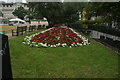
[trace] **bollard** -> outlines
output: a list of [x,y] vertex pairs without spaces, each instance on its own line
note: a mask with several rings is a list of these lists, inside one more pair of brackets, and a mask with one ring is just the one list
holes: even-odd
[[8,79],[12,80],[12,72],[10,58],[10,53],[9,49],[8,36],[4,35],[5,34],[0,34],[0,41],[1,39],[0,43],[1,47],[0,48],[0,60],[1,58],[0,63],[0,78],[3,79]]

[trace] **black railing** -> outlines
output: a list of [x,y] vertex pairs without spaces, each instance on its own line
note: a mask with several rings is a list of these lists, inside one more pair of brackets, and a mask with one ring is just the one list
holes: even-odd
[[108,34],[115,35],[115,36],[119,36],[120,38],[120,30],[119,29],[111,28],[111,26],[100,26],[92,25],[88,25],[88,29],[94,30]]
[[[84,34],[88,36],[90,36],[91,31],[93,30],[104,33],[116,36],[120,37],[120,31],[115,29],[109,28],[111,27],[100,26],[88,25],[88,29],[83,28],[79,25],[75,24],[69,24],[68,27],[70,27],[78,31],[83,33]],[[112,46],[113,47],[118,48],[116,49],[120,49],[120,41],[115,40],[108,38],[106,38],[106,40],[104,36],[100,36],[100,39],[96,39],[102,42],[106,43]]]

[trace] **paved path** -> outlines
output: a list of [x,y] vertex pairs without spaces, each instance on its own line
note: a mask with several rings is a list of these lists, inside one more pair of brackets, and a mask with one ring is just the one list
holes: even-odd
[[12,33],[8,33],[4,35],[7,35],[9,39],[12,38],[13,38]]

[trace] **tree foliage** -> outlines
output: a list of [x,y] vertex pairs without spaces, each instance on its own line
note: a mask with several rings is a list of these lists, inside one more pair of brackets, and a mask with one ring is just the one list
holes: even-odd
[[0,10],[0,16],[4,17],[3,16],[3,14]]
[[13,13],[13,15],[18,16],[18,18],[23,19],[24,19],[24,18],[28,13],[27,14],[28,11],[24,9],[24,8],[20,6],[21,7],[16,8]]
[[55,2],[45,2],[37,3],[33,2],[35,3],[31,2],[33,3],[29,3],[29,8],[30,6],[31,12],[32,10],[34,14],[35,12],[38,16],[40,15],[41,17],[45,17],[47,18],[50,25],[52,25],[62,23],[70,23],[74,22],[78,20],[78,11],[82,11],[83,7],[84,7],[85,3],[74,3],[76,2],[72,3],[68,2],[63,3],[59,2],[53,3]]
[[40,3],[31,3],[29,4],[31,9],[31,11],[32,11],[42,18],[43,17],[47,18],[48,21],[51,26],[53,26],[55,24],[62,23],[62,14],[63,14],[62,10],[63,12],[62,7],[62,3],[58,2],[54,3],[55,2],[42,2]]
[[120,7],[120,2],[111,2],[113,3],[107,2],[95,2],[97,3],[92,2],[90,3],[88,3],[87,8],[86,6],[87,12],[89,17],[94,16],[101,16],[105,19],[109,21],[118,21],[116,22],[120,21],[120,12],[119,5]]
[[84,2],[86,3],[82,2],[63,2],[65,3],[58,2],[54,3],[56,2],[39,2],[41,3],[31,2],[33,3],[29,3],[29,5],[31,13],[30,13],[32,18],[41,18],[45,17],[47,18],[50,25],[52,25],[60,23],[72,23],[78,21],[78,12],[84,11],[83,10],[84,7],[87,11],[87,18],[89,19],[93,16],[100,16],[105,20],[110,22],[111,21],[115,21],[120,22],[120,8],[119,10],[120,3],[115,2],[109,3],[111,2],[88,2],[90,3]]
[[78,21],[79,17],[77,16],[79,16],[78,12],[81,12],[85,6],[86,4],[87,3],[79,2],[78,3],[74,2],[70,3],[72,2],[66,2],[64,3],[63,4],[64,14],[64,18],[65,22],[72,23],[76,21]]

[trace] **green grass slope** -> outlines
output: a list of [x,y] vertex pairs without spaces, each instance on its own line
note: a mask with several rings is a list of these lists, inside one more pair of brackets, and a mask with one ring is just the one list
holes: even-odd
[[[27,35],[23,35],[9,40],[10,48],[11,59],[13,75],[14,78],[117,78],[118,74],[118,56],[115,54],[113,52],[97,42],[91,39],[90,40],[91,45],[76,47],[71,48],[67,47],[63,48],[62,47],[54,48],[38,48],[32,47],[22,44],[22,42],[23,38]],[[26,34],[29,35],[31,34]]]

